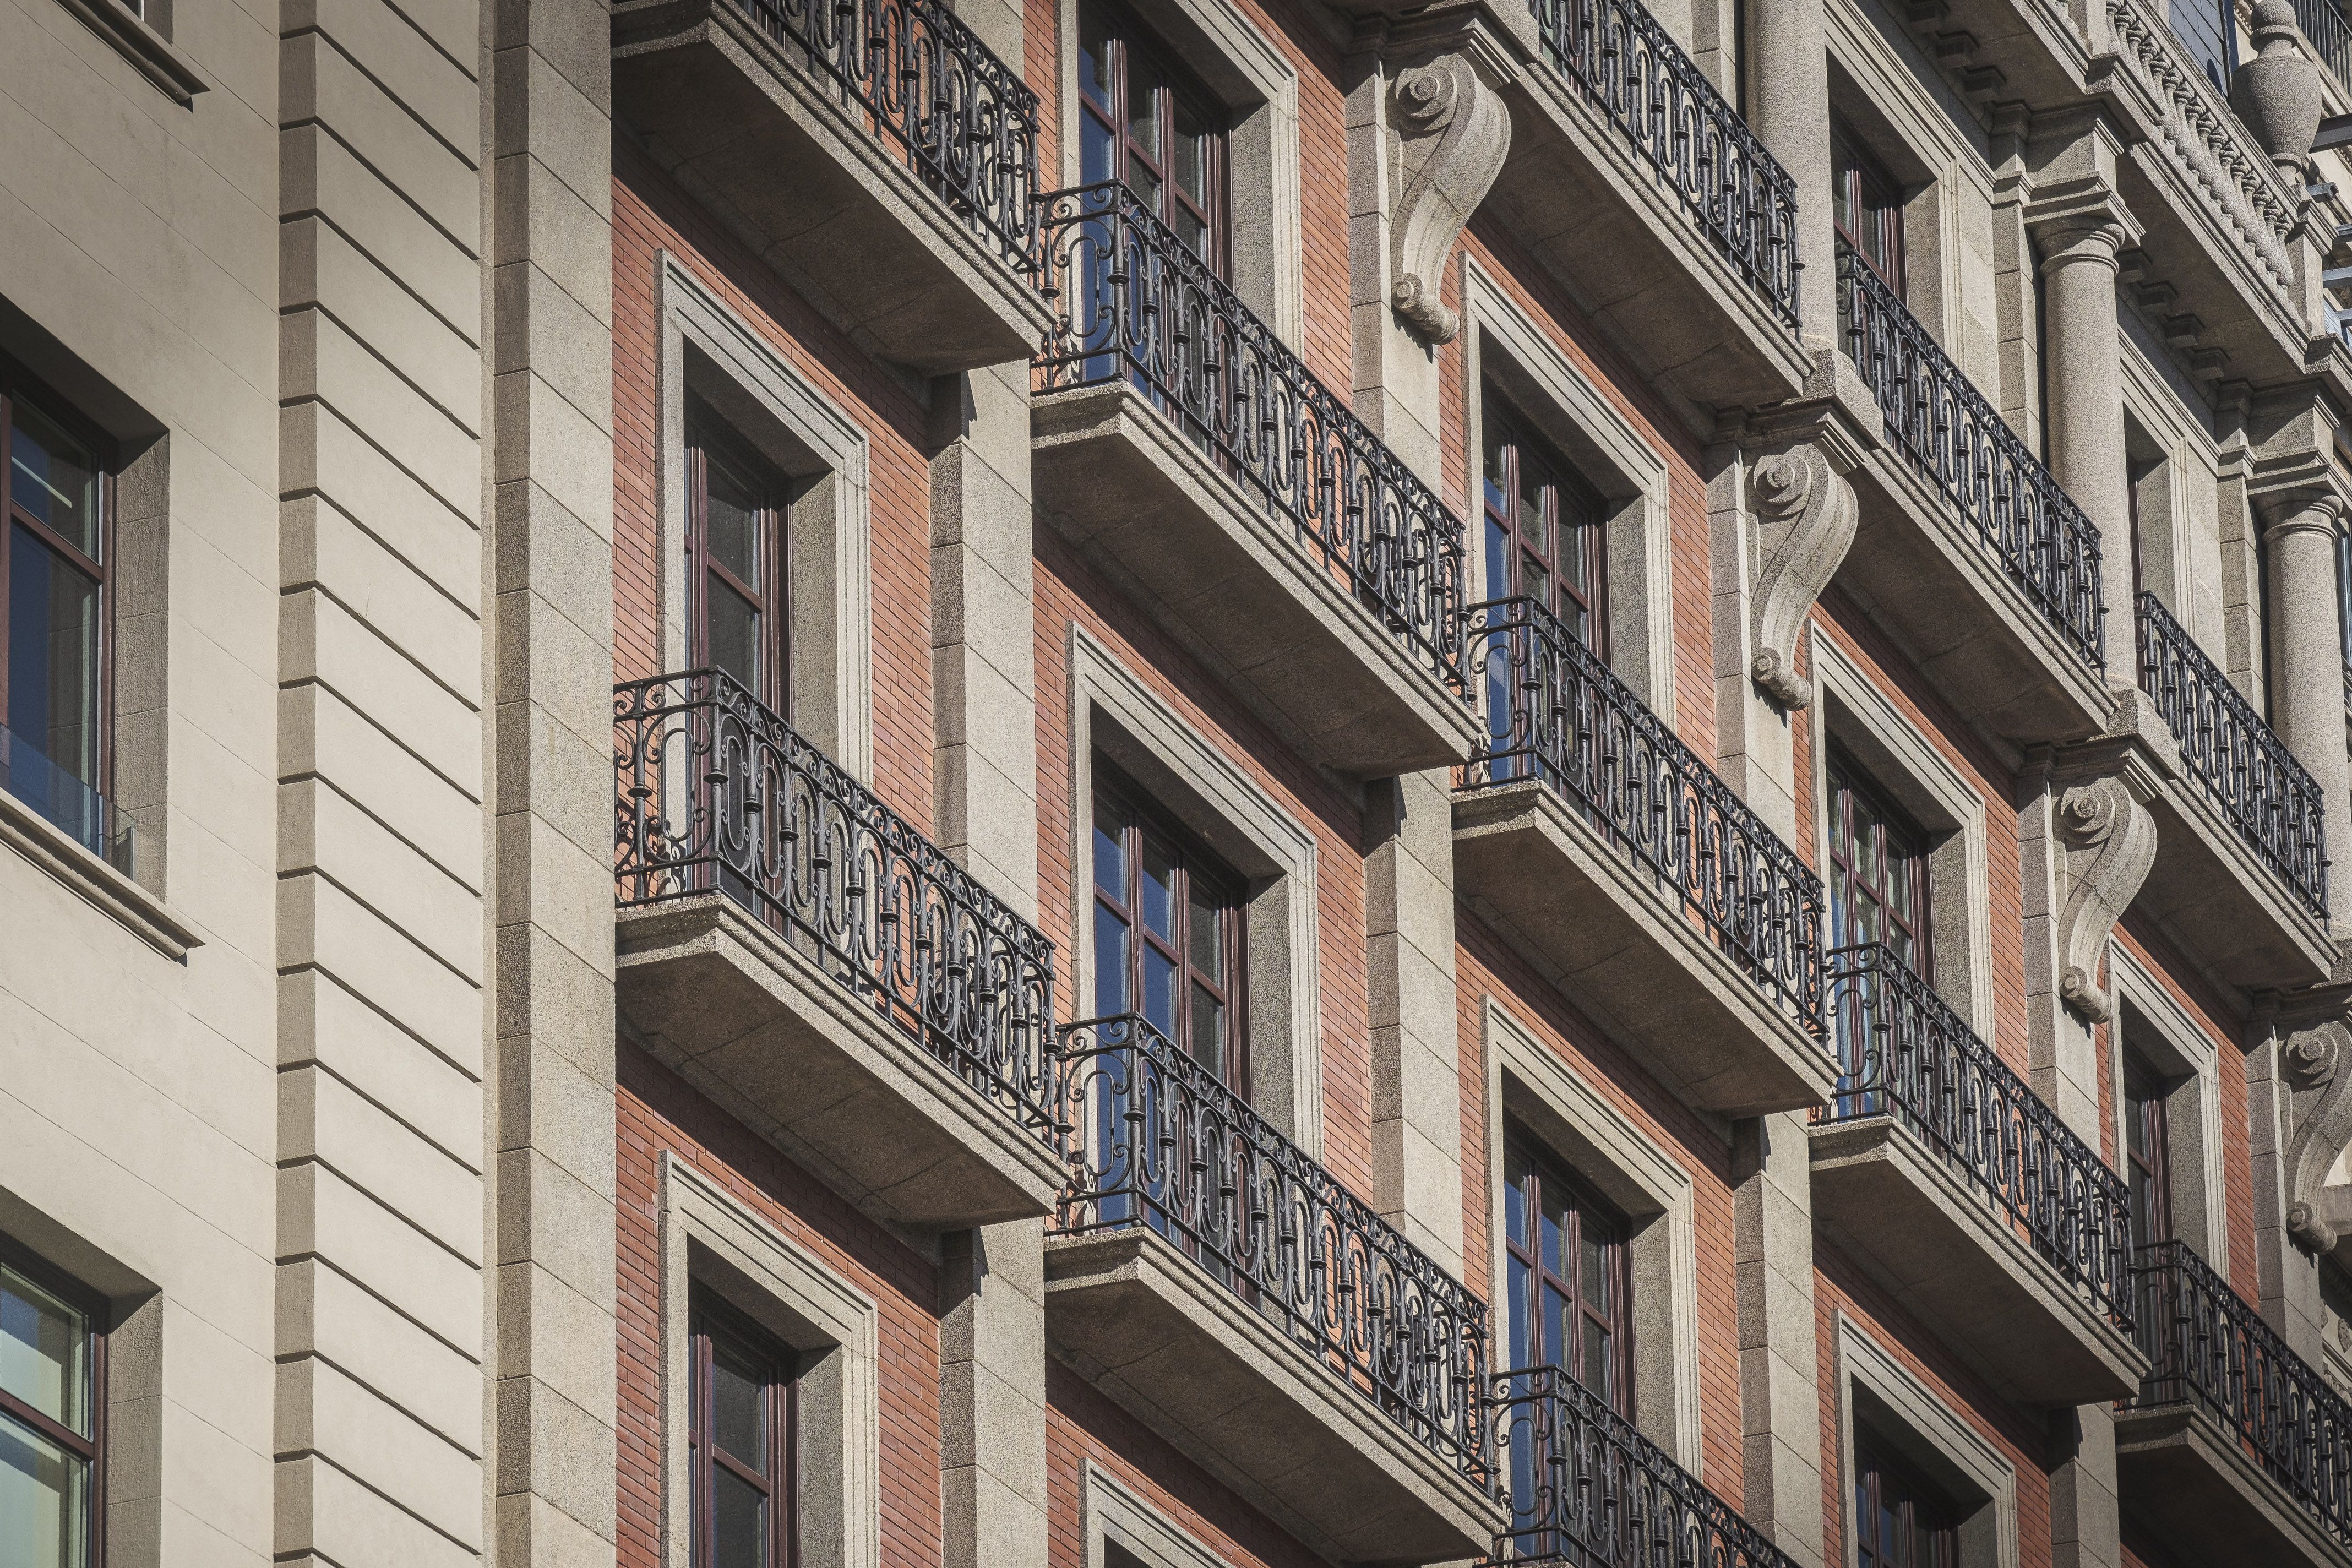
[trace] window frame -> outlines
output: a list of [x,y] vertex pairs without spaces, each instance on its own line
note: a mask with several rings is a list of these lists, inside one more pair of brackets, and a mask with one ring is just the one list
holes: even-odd
[[112,1305],[102,1297],[6,1238],[0,1237],[0,1262],[83,1315],[88,1326],[89,1368],[88,1392],[91,1436],[85,1438],[0,1388],[0,1416],[15,1421],[82,1460],[87,1467],[85,1537],[88,1550],[81,1568],[101,1568],[105,1562],[106,1476],[108,1451],[108,1345]]
[[[790,480],[751,447],[709,404],[689,395],[686,405],[683,450],[686,472],[685,549],[688,587],[688,660],[691,668],[716,668],[711,652],[709,610],[714,579],[751,604],[758,617],[756,658],[760,685],[750,694],[789,723],[791,711]],[[709,543],[709,475],[713,458],[755,502],[751,509],[758,536],[758,584],[750,584],[715,557]]]
[[[1636,1420],[1631,1219],[1588,1181],[1578,1175],[1522,1122],[1507,1118],[1505,1123],[1505,1203],[1524,1205],[1531,1223],[1526,1246],[1511,1239],[1507,1211],[1498,1229],[1505,1257],[1505,1289],[1509,1292],[1510,1263],[1525,1265],[1533,1299],[1523,1302],[1507,1294],[1512,1331],[1524,1333],[1528,1348],[1527,1364],[1557,1366],[1631,1424]],[[1588,1219],[1604,1222],[1612,1233],[1602,1244],[1601,1274],[1613,1298],[1607,1311],[1594,1309],[1587,1300],[1580,1266],[1570,1262],[1570,1277],[1563,1279],[1544,1266],[1538,1236],[1547,1184],[1557,1187],[1575,1225],[1562,1238],[1562,1260],[1580,1259]],[[1580,1342],[1571,1349],[1573,1364],[1560,1359],[1562,1348],[1545,1344],[1543,1293],[1547,1288],[1560,1291],[1578,1327]],[[1610,1335],[1610,1390],[1593,1390],[1583,1377],[1580,1336],[1588,1321],[1597,1323]]]
[[[20,526],[71,569],[98,584],[98,695],[92,721],[97,742],[97,779],[89,785],[102,800],[112,801],[115,751],[113,730],[115,654],[115,584],[113,577],[116,512],[115,476],[120,464],[111,441],[71,408],[0,361],[0,727],[14,731],[8,704],[14,538]],[[95,559],[19,506],[14,489],[14,447],[18,404],[26,404],[88,450],[98,484],[98,554]]]
[[[1842,901],[1837,895],[1841,885],[1867,891],[1876,902],[1888,927],[1900,927],[1908,937],[1910,951],[1905,961],[1922,982],[1934,984],[1928,837],[1842,745],[1831,742],[1826,765],[1828,833],[1824,845],[1831,921],[1837,926],[1837,910],[1857,907],[1851,889]],[[1864,879],[1852,865],[1853,805],[1857,799],[1874,815],[1876,828],[1867,852],[1875,864],[1870,879]],[[1889,855],[1895,838],[1905,839],[1902,874],[1913,915],[1908,921],[1898,921],[1888,895],[1895,885]],[[1832,951],[1855,945],[1842,926],[1830,932]],[[1883,934],[1877,940],[1893,949],[1896,946]]]
[[[2173,1212],[2171,1145],[2167,1119],[2169,1096],[2174,1088],[2140,1052],[2126,1042],[2120,1047],[2124,1075],[2124,1131],[2122,1153],[2135,1248],[2175,1238],[2179,1233]],[[2149,1223],[2143,1231],[2138,1197],[2146,1181]]]
[[[1573,632],[1560,603],[1572,599],[1586,628],[1581,640],[1605,664],[1609,658],[1608,506],[1598,489],[1552,445],[1543,440],[1499,387],[1489,380],[1481,393],[1482,446],[1493,449],[1502,472],[1501,483],[1487,475],[1487,452],[1481,451],[1480,493],[1489,600],[1524,595],[1535,598]],[[1546,547],[1532,548],[1517,516],[1525,473],[1530,463],[1538,469]],[[1549,593],[1529,594],[1525,569],[1530,559],[1543,570]],[[1563,567],[1572,559],[1580,570],[1586,587],[1579,593]],[[1505,557],[1504,573],[1498,584],[1494,552],[1498,536]],[[1563,524],[1575,534],[1573,557],[1564,543]]]
[[[720,1465],[745,1483],[758,1488],[768,1501],[765,1568],[798,1568],[800,1505],[799,1420],[800,1356],[706,1285],[688,1282],[688,1419],[687,1438],[690,1499],[688,1562],[692,1568],[711,1568],[716,1550],[713,1470]],[[767,1458],[764,1475],[719,1447],[712,1437],[714,1330],[730,1349],[767,1373],[761,1391]]]
[[[1076,146],[1082,184],[1102,179],[1118,183],[1142,203],[1129,175],[1136,161],[1157,181],[1161,200],[1149,205],[1153,216],[1176,234],[1175,204],[1180,203],[1202,227],[1209,253],[1201,258],[1219,279],[1230,280],[1232,253],[1230,187],[1233,117],[1228,109],[1132,10],[1111,0],[1077,0],[1076,22],[1082,60],[1088,14],[1101,20],[1106,45],[1107,91],[1117,117],[1095,101],[1085,82],[1083,63],[1075,96],[1078,118]],[[1192,201],[1171,175],[1169,152],[1174,145],[1176,109],[1181,99],[1198,118],[1202,129],[1202,200]],[[1156,158],[1137,145],[1126,110],[1131,89],[1131,57],[1138,57],[1155,72],[1153,129],[1163,153]],[[1084,171],[1089,118],[1108,138],[1116,165],[1110,173],[1090,179]]]
[[[1849,1493],[1854,1510],[1850,1521],[1854,1536],[1854,1561],[1864,1568],[1958,1568],[1959,1558],[1959,1509],[1914,1465],[1903,1459],[1866,1427],[1856,1432],[1853,1448],[1855,1474]],[[1874,1538],[1884,1507],[1881,1496],[1889,1479],[1896,1483],[1900,1537],[1897,1552],[1891,1555],[1877,1543],[1864,1544],[1865,1525]],[[1912,1550],[1921,1528],[1917,1513],[1925,1508],[1938,1516],[1924,1529],[1933,1537],[1932,1562],[1920,1563]]]
[[[1142,1017],[1144,956],[1149,946],[1172,961],[1179,981],[1170,1043],[1192,1060],[1192,985],[1202,984],[1222,1006],[1221,1062],[1214,1074],[1244,1102],[1251,1100],[1246,1020],[1247,938],[1248,882],[1108,759],[1097,755],[1094,766],[1092,810],[1088,814],[1087,880],[1090,911],[1108,908],[1129,930],[1125,1012]],[[1176,873],[1171,896],[1176,942],[1172,944],[1150,931],[1141,916],[1135,892],[1147,831],[1169,851]],[[1228,979],[1222,985],[1202,975],[1192,952],[1191,900],[1195,874],[1211,889],[1223,917],[1222,958]],[[1122,811],[1122,860],[1128,881],[1115,899],[1104,889],[1093,857],[1105,805]],[[1107,956],[1098,940],[1093,953],[1097,1010],[1102,1010],[1099,979]]]
[[[1906,263],[1903,226],[1903,185],[1838,117],[1832,116],[1832,212],[1834,233],[1869,267],[1898,300],[1906,299]],[[1873,256],[1874,244],[1839,217],[1841,206],[1848,213],[1875,217],[1877,257]]]

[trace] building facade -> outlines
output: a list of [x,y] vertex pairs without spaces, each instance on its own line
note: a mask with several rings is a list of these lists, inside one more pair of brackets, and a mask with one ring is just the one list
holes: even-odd
[[0,1563],[901,1568],[1304,1568],[1317,1563],[1879,1568],[2186,1568],[2352,1563],[2352,35],[2333,0],[15,0],[0,24]]

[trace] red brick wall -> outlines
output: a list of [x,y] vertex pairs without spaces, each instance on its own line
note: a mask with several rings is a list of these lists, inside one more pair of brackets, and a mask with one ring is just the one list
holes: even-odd
[[929,459],[923,446],[924,410],[907,388],[830,327],[815,310],[740,246],[621,136],[614,151],[614,593],[616,679],[626,680],[658,673],[664,666],[659,630],[657,483],[659,325],[656,292],[661,251],[675,256],[865,433],[868,442],[875,786],[890,805],[928,833],[933,816],[929,570]]
[[881,1553],[885,1563],[919,1568],[940,1561],[938,1272],[935,1266],[643,1054],[625,1045],[619,1049],[617,1109],[619,1568],[660,1568],[663,1458],[661,1425],[662,1308],[658,1175],[664,1151],[671,1151],[877,1303],[879,1313]]

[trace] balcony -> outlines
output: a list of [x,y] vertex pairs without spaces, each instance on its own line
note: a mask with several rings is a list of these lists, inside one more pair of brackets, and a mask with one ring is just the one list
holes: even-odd
[[1597,1022],[1629,1045],[1693,1106],[1730,1116],[1791,1110],[1822,1102],[1837,1081],[1822,1016],[1822,887],[1811,870],[1584,645],[1531,599],[1484,603],[1470,611],[1472,675],[1484,695],[1491,731],[1461,775],[1454,805],[1456,887],[1475,908]]
[[1052,1048],[1053,946],[865,787],[720,671],[700,670],[622,685],[615,691],[617,990],[623,1026],[687,1080],[874,1214],[912,1226],[959,1228],[1049,1212],[1064,1180]]
[[1489,1561],[1497,1564],[1562,1564],[1580,1568],[1661,1568],[1704,1564],[1710,1568],[1795,1568],[1794,1561],[1769,1542],[1727,1501],[1707,1489],[1560,1368],[1549,1366],[1496,1374],[1490,1407],[1512,1510],[1508,1527],[1495,1543]]
[[661,163],[769,264],[869,351],[930,375],[1027,358],[1049,320],[1034,289],[1038,255],[1034,216],[1037,97],[939,0],[625,0],[613,9],[614,106]]
[[1055,1352],[1322,1557],[1337,1562],[1423,1563],[1473,1558],[1487,1550],[1505,1518],[1494,1493],[1482,1401],[1487,1369],[1486,1307],[1187,1055],[1133,1016],[1075,1025],[1063,1032],[1064,1120],[1074,1131],[1073,1178],[1048,1228],[1045,1328]]
[[2216,667],[2153,594],[2141,593],[2137,605],[2137,678],[2178,742],[2184,771],[2152,805],[2158,828],[2157,858],[2134,903],[2166,925],[2220,977],[2243,988],[2284,988],[2318,983],[2330,973],[2335,952],[2327,934],[2326,866],[2321,799],[2315,784],[2232,682]]
[[2183,1560],[2224,1568],[2341,1563],[2352,1547],[2352,1407],[2187,1245],[2170,1240],[2137,1253],[2138,1339],[2149,1368],[2134,1397],[2117,1414],[2116,1436],[2121,1503],[2176,1545]]
[[2141,1363],[2133,1348],[2127,1197],[2122,1180],[1887,947],[1843,948],[1831,954],[1831,978],[1845,1075],[1832,1103],[1814,1112],[1810,1134],[1815,1220],[1845,1243],[1850,1255],[2009,1398],[2028,1405],[2073,1405],[2121,1397],[2137,1386]]
[[1465,700],[1460,648],[1464,539],[1462,522],[1175,235],[1116,184],[1058,192],[1044,204],[1047,293],[1058,315],[1034,363],[1033,480],[1037,502],[1077,549],[1313,759],[1345,773],[1377,777],[1460,763],[1475,739],[1475,721]]
[[1532,0],[1539,59],[1513,95],[1510,154],[1486,206],[1525,244],[1582,307],[1618,333],[1646,378],[1701,405],[1754,405],[1794,395],[1810,367],[1797,335],[1799,266],[1794,183],[1692,59],[1637,0]]
[[1885,417],[1887,443],[1853,477],[1862,503],[1857,532],[1837,578],[1886,628],[1897,629],[1922,667],[1972,723],[2019,744],[2078,741],[2099,732],[2113,708],[2105,689],[2100,534],[2003,419],[1865,262],[1843,247],[1837,258],[1842,334],[1847,353],[1873,392]]

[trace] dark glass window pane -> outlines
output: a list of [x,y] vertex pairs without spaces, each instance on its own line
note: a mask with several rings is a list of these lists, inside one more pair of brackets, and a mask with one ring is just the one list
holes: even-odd
[[1097,956],[1096,1012],[1104,1016],[1128,1013],[1133,1007],[1128,993],[1130,960],[1129,933],[1127,922],[1098,902],[1096,912],[1096,940]]
[[0,1415],[0,1561],[27,1568],[87,1568],[88,1468],[85,1462],[8,1417]]
[[1124,820],[1105,803],[1098,803],[1096,813],[1094,845],[1095,868],[1095,886],[1125,904],[1129,899],[1125,865]]
[[707,579],[709,584],[707,633],[710,662],[740,681],[755,698],[767,698],[761,677],[759,612],[740,594],[715,578]]
[[1223,1047],[1223,1021],[1222,1005],[1205,988],[1195,983],[1192,989],[1190,1014],[1192,1055],[1220,1079],[1224,1076]]
[[1151,73],[1130,60],[1128,99],[1128,132],[1138,151],[1157,163],[1160,160],[1158,108],[1160,95]]
[[1141,919],[1145,928],[1164,941],[1174,942],[1174,895],[1175,864],[1173,853],[1169,847],[1146,835],[1140,858],[1140,882]]
[[1156,948],[1147,942],[1143,954],[1143,978],[1141,1013],[1166,1036],[1176,1037],[1177,1029],[1174,1010],[1175,995],[1173,962]]
[[758,1489],[725,1468],[713,1466],[712,1568],[763,1568],[766,1562],[767,1500]]
[[747,488],[719,463],[712,460],[708,467],[706,531],[710,556],[746,585],[757,590],[761,584],[759,505]]
[[1081,115],[1081,183],[1093,184],[1113,178],[1116,167],[1116,135],[1109,127],[1091,115]]
[[10,493],[16,503],[94,561],[98,560],[100,522],[98,470],[92,454],[33,409],[19,402],[13,405],[14,426],[9,443]]
[[87,1437],[90,1434],[89,1399],[90,1324],[85,1315],[6,1266],[0,1264],[0,1388],[68,1429]]
[[740,1362],[722,1347],[714,1347],[711,1378],[713,1435],[719,1447],[753,1468],[764,1468],[767,1458],[764,1391],[765,1376],[761,1370]]
[[98,781],[100,731],[100,590],[97,582],[80,574],[25,528],[11,529],[7,723],[18,744],[29,744],[67,774],[94,788]]
[[1086,99],[1108,111],[1112,106],[1112,68],[1110,58],[1110,42],[1101,8],[1094,4],[1080,6],[1078,71],[1079,85]]

